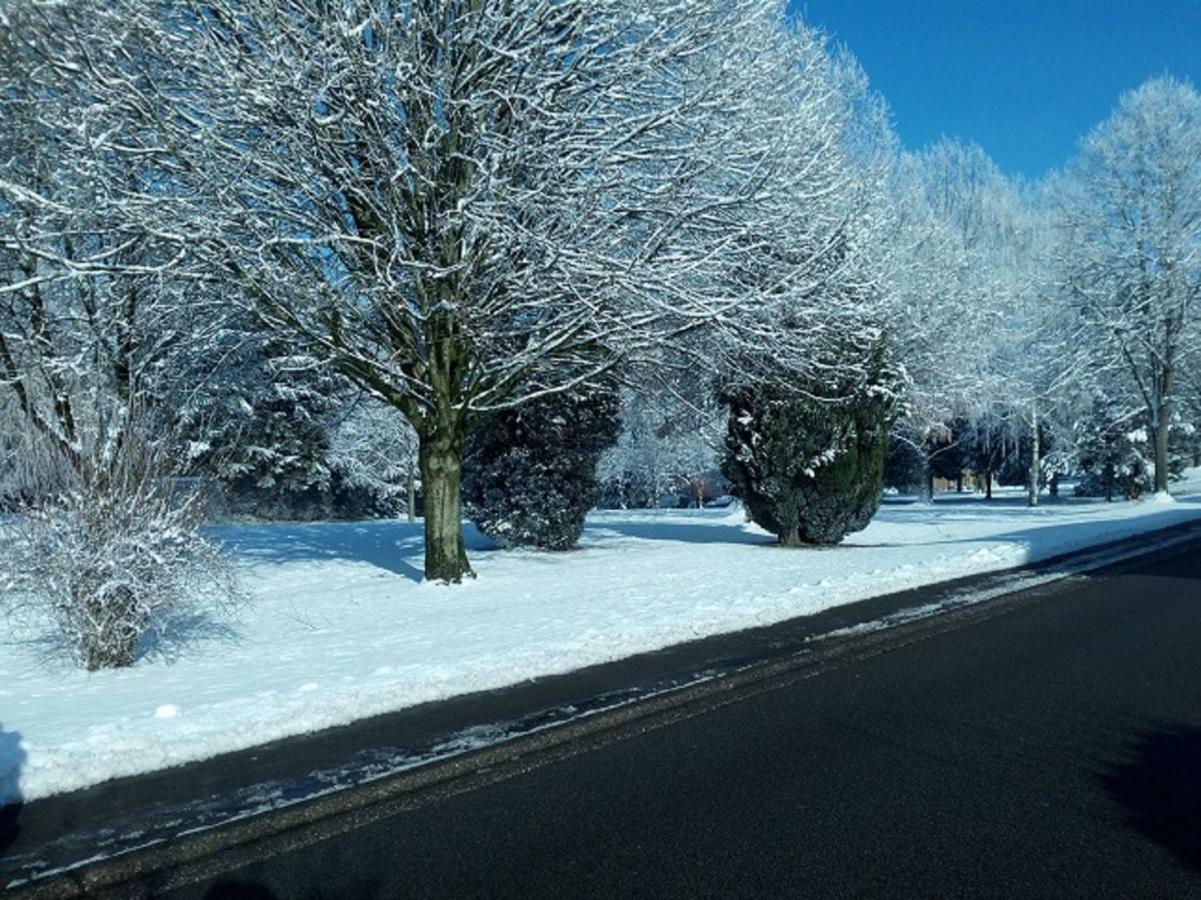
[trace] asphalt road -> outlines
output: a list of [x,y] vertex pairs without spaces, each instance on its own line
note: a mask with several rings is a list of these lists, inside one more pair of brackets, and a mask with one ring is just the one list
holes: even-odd
[[1046,896],[1201,897],[1201,543],[1168,555],[1069,582],[1049,596],[1000,616],[823,671],[699,715],[454,796],[187,889],[176,897],[539,896],[792,896],[841,897]]

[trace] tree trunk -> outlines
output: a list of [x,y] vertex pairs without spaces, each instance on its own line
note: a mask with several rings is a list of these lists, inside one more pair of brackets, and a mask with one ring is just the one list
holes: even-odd
[[963,493],[963,477],[962,473],[957,475],[956,482],[956,493]]
[[1035,508],[1038,504],[1040,467],[1039,466],[1039,456],[1040,450],[1039,441],[1038,418],[1037,411],[1032,408],[1031,419],[1031,460],[1027,475],[1028,501],[1028,506]]
[[1170,420],[1169,411],[1165,402],[1159,410],[1155,433],[1155,453],[1154,490],[1158,492],[1168,492],[1169,464],[1168,443]]
[[993,474],[991,469],[985,471],[985,496],[987,500],[991,500],[993,496]]
[[804,545],[799,532],[799,526],[792,528],[778,536],[778,540],[780,545],[788,547],[799,547]]
[[449,584],[461,582],[464,577],[475,577],[466,554],[461,525],[461,482],[462,440],[444,435],[420,438],[419,461],[422,481],[425,555],[424,570],[425,579]]
[[411,462],[407,474],[407,518],[409,522],[415,522],[416,518],[416,502],[415,475]]
[[924,476],[923,487],[923,492],[921,498],[921,502],[926,503],[933,503],[934,495],[934,471],[927,460]]

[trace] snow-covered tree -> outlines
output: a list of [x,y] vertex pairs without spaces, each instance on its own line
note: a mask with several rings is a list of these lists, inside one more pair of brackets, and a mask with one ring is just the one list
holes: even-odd
[[1122,96],[1114,113],[1084,138],[1079,155],[1058,184],[1065,235],[1061,260],[1067,284],[1089,327],[1096,368],[1117,364],[1125,374],[1123,396],[1114,398],[1116,422],[1130,397],[1142,406],[1154,449],[1154,490],[1167,491],[1169,471],[1169,434],[1182,383],[1187,384],[1201,354],[1201,95],[1188,83],[1161,76]]
[[972,415],[963,434],[960,435],[964,463],[982,482],[986,499],[991,499],[994,477],[1004,469],[1016,450],[1018,439],[1013,420],[1015,416],[1005,409],[993,406]]
[[191,472],[212,477],[221,484],[231,512],[264,518],[299,519],[318,517],[328,512],[332,463],[331,430],[349,391],[344,381],[320,361],[296,352],[278,337],[256,329],[235,307],[218,334],[197,354],[189,353],[179,361],[160,414],[171,433],[178,435]]
[[364,393],[356,398],[334,426],[332,433],[331,462],[335,485],[353,495],[361,495],[370,500],[371,510],[382,511],[401,504],[410,522],[415,520],[417,508],[418,460],[418,437],[406,418],[396,408],[381,402]]
[[[887,319],[889,293],[874,255],[888,222],[882,196],[891,166],[892,136],[883,106],[867,91],[862,72],[852,58],[831,58],[828,78],[837,88],[826,102],[830,121],[821,132],[788,135],[781,151],[783,169],[793,180],[778,189],[786,205],[766,250],[740,273],[742,280],[770,294],[788,286],[762,319],[765,334],[796,335],[810,364],[802,371],[779,356],[777,340],[746,341],[723,359],[717,378],[719,401],[728,412],[723,472],[755,521],[789,544],[837,542],[846,531],[864,527],[878,507],[888,436],[905,376],[893,364]],[[803,279],[779,282],[780,274],[793,272],[799,259],[809,260]],[[806,203],[794,202],[798,193],[809,195]]]
[[699,506],[703,499],[704,479],[717,471],[719,452],[724,438],[725,418],[717,403],[709,373],[703,371],[698,379],[668,367],[655,379],[646,379],[638,388],[628,387],[622,390],[620,409],[621,428],[615,444],[601,456],[598,471],[603,490],[604,502],[617,507],[656,507],[664,496],[680,497],[685,493]]
[[[945,139],[922,153],[903,158],[900,170],[902,216],[897,235],[916,248],[895,267],[894,281],[900,324],[896,341],[914,382],[910,398],[911,415],[926,419],[927,445],[945,457],[950,453],[965,460],[973,453],[961,439],[985,437],[983,466],[995,462],[994,424],[1005,420],[1010,430],[1021,420],[1023,433],[1036,443],[1050,413],[1060,406],[1080,368],[1073,316],[1053,273],[1049,219],[1040,195],[1008,180],[981,148]],[[1040,476],[1036,452],[1027,473],[1029,503],[1037,504]],[[955,420],[957,437],[948,441],[944,426]]]
[[1037,506],[1048,448],[1044,439],[1065,428],[1087,372],[1079,322],[1058,279],[1053,261],[1054,236],[1045,205],[1038,196],[1013,194],[1015,200],[1003,222],[1005,227],[996,248],[998,255],[996,285],[1005,305],[1000,309],[988,359],[988,373],[1000,408],[992,410],[994,418],[1000,411],[1020,444],[1027,447],[1025,480],[1028,505]]
[[1138,446],[1145,443],[1145,431],[1140,435],[1135,422],[1140,416],[1115,417],[1115,409],[1105,394],[1098,394],[1094,399],[1092,406],[1075,420],[1072,437],[1077,467],[1084,477],[1077,490],[1080,494],[1102,496],[1108,501],[1112,501],[1116,488],[1127,497],[1137,496],[1143,489],[1149,463]]
[[780,343],[779,358],[800,366],[820,331],[778,333],[768,307],[789,301],[832,271],[829,242],[806,240],[804,253],[774,252],[770,282],[748,278],[778,234],[826,230],[826,158],[842,152],[847,136],[836,100],[842,88],[819,36],[805,27],[782,28],[782,5],[774,0],[538,0],[534,2],[313,0],[82,2],[35,12],[54,21],[42,53],[82,84],[90,101],[73,111],[78,133],[97,152],[154,161],[162,177],[151,183],[109,187],[132,220],[187,249],[191,274],[234,282],[266,324],[334,363],[354,383],[404,412],[419,436],[428,578],[453,582],[470,573],[459,528],[461,451],[473,417],[581,384],[645,349],[690,340],[703,328],[720,328],[741,341]]
[[14,5],[0,10],[0,249],[0,391],[18,416],[26,436],[46,444],[82,477],[104,479],[106,467],[118,465],[127,429],[154,414],[182,348],[202,354],[219,300],[163,276],[178,259],[174,248],[130,221],[117,209],[106,189],[145,182],[149,170],[137,160],[104,153],[76,135],[73,119],[86,98],[68,72],[55,67],[30,43],[40,36],[53,41],[41,8]]
[[168,631],[182,618],[225,615],[244,599],[233,566],[201,532],[205,512],[202,494],[181,492],[169,476],[180,471],[170,442],[150,435],[147,420],[136,412],[124,429],[121,449],[100,469],[81,465],[42,432],[35,435],[24,450],[38,476],[37,499],[21,508],[19,516],[0,525],[0,606],[20,617],[52,621],[67,652],[88,670],[132,665],[146,635]]
[[210,307],[189,285],[162,277],[177,260],[174,249],[117,213],[105,188],[144,182],[148,172],[139,160],[106,153],[77,137],[74,118],[86,98],[67,71],[50,64],[33,44],[38,38],[54,41],[40,7],[5,4],[0,10],[0,424],[1,482],[20,515],[3,524],[0,540],[0,598],[6,607],[52,619],[67,649],[88,669],[130,664],[145,633],[169,626],[173,617],[215,611],[239,595],[234,577],[216,548],[202,537],[203,497],[181,495],[171,477],[181,472],[169,435],[156,433],[157,415],[182,347],[201,350],[209,335]]
[[[936,462],[930,454],[948,454],[946,423],[966,408],[980,394],[979,355],[973,341],[983,342],[987,327],[975,300],[977,295],[972,280],[973,268],[962,232],[954,226],[949,215],[934,203],[936,174],[923,155],[903,154],[890,174],[887,227],[880,230],[874,257],[886,289],[888,329],[894,352],[905,367],[910,380],[904,414],[898,423],[893,440],[906,443],[925,459],[925,473],[919,480],[928,496]],[[907,455],[897,447],[894,457]]]

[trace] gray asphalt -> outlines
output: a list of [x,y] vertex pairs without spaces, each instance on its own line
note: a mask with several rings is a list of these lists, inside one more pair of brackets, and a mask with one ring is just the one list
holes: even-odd
[[880,652],[680,721],[438,801],[299,850],[260,861],[177,893],[175,897],[450,897],[711,896],[918,897],[1201,897],[1201,543],[1167,555],[1070,581],[1033,603],[1016,605],[1003,615]]

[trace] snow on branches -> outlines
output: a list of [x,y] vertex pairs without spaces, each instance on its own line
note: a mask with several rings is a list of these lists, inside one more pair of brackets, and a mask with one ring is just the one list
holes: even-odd
[[1091,327],[1094,366],[1101,368],[1116,366],[1123,376],[1117,400],[1142,406],[1154,440],[1155,490],[1166,491],[1168,479],[1168,439],[1174,411],[1201,359],[1201,96],[1191,85],[1162,76],[1122,96],[1116,111],[1087,136],[1078,157],[1057,183],[1065,240],[1061,263],[1072,298]]
[[235,284],[267,326],[300,341],[374,396],[404,411],[420,438],[427,532],[427,577],[451,582],[470,572],[458,531],[460,451],[473,416],[583,384],[624,361],[714,332],[729,344],[773,349],[777,364],[806,367],[834,321],[862,322],[863,273],[855,270],[868,181],[853,163],[870,155],[855,124],[863,106],[862,75],[826,52],[821,36],[803,26],[785,27],[775,0],[670,0],[650,6],[630,0],[540,0],[528,3],[259,0],[147,4],[122,0],[56,9],[56,35],[42,47],[52,66],[84,85],[78,135],[94,152],[133,161],[152,175],[124,185],[108,181],[108,195],[157,239],[178,243],[180,273]]

